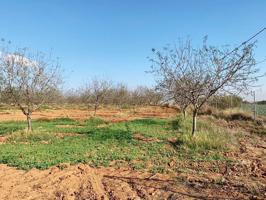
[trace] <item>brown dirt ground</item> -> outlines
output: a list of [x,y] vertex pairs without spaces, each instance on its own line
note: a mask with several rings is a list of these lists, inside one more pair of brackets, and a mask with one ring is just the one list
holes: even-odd
[[[97,111],[97,117],[100,117],[108,121],[113,122],[117,122],[130,120],[144,118],[149,118],[153,117],[162,118],[167,118],[175,115],[176,111],[175,109],[163,107],[148,106],[134,109],[128,109],[102,108]],[[59,109],[54,109],[39,111],[34,112],[32,116],[33,119],[41,119],[46,120],[44,119],[65,118],[70,118],[80,120],[84,120],[89,118],[93,116],[94,110],[74,109],[61,108]],[[0,112],[0,121],[6,121],[13,120],[18,121],[25,120],[25,117],[20,110],[10,110],[6,111],[4,110]]]
[[[113,200],[122,199],[251,199],[242,191],[238,191],[242,187],[241,183],[237,185],[218,187],[213,183],[211,175],[201,178],[194,176],[185,176],[181,174],[178,180],[168,175],[157,174],[153,175],[148,173],[134,171],[127,169],[102,168],[98,169],[92,168],[86,165],[80,164],[75,166],[69,166],[61,170],[60,167],[53,167],[47,170],[39,170],[33,169],[27,172],[18,170],[4,165],[0,165],[1,176],[0,191],[0,199],[11,200],[35,199],[42,200],[58,199],[63,200],[75,200],[88,199],[92,200],[109,199]],[[180,177],[184,177],[182,182]],[[254,196],[254,199],[259,199]]]

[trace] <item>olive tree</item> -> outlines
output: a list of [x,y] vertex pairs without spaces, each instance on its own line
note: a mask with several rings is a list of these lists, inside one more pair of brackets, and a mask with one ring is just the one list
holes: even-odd
[[2,93],[8,98],[9,102],[19,107],[19,108],[26,117],[28,126],[28,131],[32,131],[32,125],[31,121],[32,117],[32,113],[42,105],[52,99],[56,91],[58,91],[58,87],[61,82],[61,78],[59,74],[60,68],[58,62],[52,59],[51,56],[47,56],[43,53],[38,52],[36,53],[30,53],[28,49],[24,48],[13,51],[7,48],[3,48],[1,51],[0,62],[0,71],[2,82]]
[[184,42],[180,41],[179,45],[172,48],[168,46],[161,51],[153,49],[154,56],[150,60],[152,63],[151,72],[155,75],[157,83],[157,87],[166,93],[169,97],[174,99],[178,98],[180,103],[185,102],[183,106],[191,105],[193,112],[192,135],[194,135],[197,129],[197,117],[199,109],[203,106],[210,97],[222,91],[229,91],[232,93],[237,93],[248,90],[257,80],[259,76],[257,74],[258,70],[255,66],[256,62],[253,56],[254,43],[247,44],[245,43],[237,49],[231,50],[227,47],[220,48],[208,45],[205,39],[202,46],[198,48],[194,48],[189,40]]

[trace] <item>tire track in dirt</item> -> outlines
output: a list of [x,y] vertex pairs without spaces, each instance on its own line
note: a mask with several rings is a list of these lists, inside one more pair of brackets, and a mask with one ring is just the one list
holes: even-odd
[[168,200],[187,199],[240,199],[250,199],[248,195],[243,194],[234,187],[227,188],[207,182],[203,182],[197,178],[192,182],[188,179],[180,179],[179,175],[151,174],[147,172],[134,171],[129,169],[99,168],[92,168],[87,165],[83,164],[72,166],[62,164],[45,170],[41,170],[33,169],[29,171],[18,170],[14,168],[4,165],[0,165],[0,173],[1,177],[0,188],[0,199],[7,200],[96,200],[143,200],[164,199]]

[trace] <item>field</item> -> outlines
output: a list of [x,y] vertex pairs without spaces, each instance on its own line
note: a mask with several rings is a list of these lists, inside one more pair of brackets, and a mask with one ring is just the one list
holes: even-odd
[[191,118],[183,119],[174,109],[155,107],[132,108],[122,109],[115,108],[101,109],[96,118],[83,107],[45,108],[34,114],[33,126],[34,132],[28,134],[25,130],[26,125],[21,114],[16,110],[6,110],[2,107],[1,111],[0,134],[0,156],[1,188],[0,199],[160,199],[264,199],[266,195],[265,167],[266,131],[265,127],[252,121],[231,121],[204,115],[200,116],[198,124],[199,131],[195,137],[191,137],[190,132]]
[[[262,116],[266,116],[266,105],[257,104],[256,106],[257,112],[258,115]],[[243,110],[249,112],[254,112],[254,105],[250,104],[243,104],[242,107]]]

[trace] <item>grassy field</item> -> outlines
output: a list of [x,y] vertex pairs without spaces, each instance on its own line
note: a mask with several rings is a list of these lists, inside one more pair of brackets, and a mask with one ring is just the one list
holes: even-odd
[[97,118],[93,118],[83,121],[78,121],[67,118],[49,120],[35,120],[33,123],[34,133],[29,133],[25,132],[25,122],[16,122],[12,121],[0,123],[0,134],[6,141],[0,145],[0,162],[23,169],[37,168],[42,169],[61,163],[87,163],[93,166],[128,166],[134,169],[147,169],[153,172],[163,172],[168,170],[171,164],[171,170],[178,170],[178,163],[186,160],[214,162],[227,159],[223,156],[223,152],[227,150],[230,138],[225,130],[205,122],[199,120],[199,132],[196,137],[191,138],[190,133],[190,119],[184,120],[180,118],[176,119],[145,119],[116,123],[109,123]]
[[[257,114],[262,116],[266,116],[266,105],[256,105],[257,113]],[[242,107],[243,110],[249,112],[254,112],[254,106],[251,104],[243,104]]]
[[[198,115],[198,131],[195,137],[191,137],[191,115],[185,119],[181,117],[172,115],[168,117],[159,109],[152,110],[148,109],[133,115],[103,111],[101,118],[89,118],[84,114],[83,119],[63,118],[35,118],[33,125],[34,131],[30,133],[26,132],[26,121],[0,121],[0,154],[1,188],[0,199],[7,199],[10,195],[12,199],[23,199],[24,197],[40,199],[40,193],[46,200],[49,193],[52,200],[60,197],[86,199],[96,193],[100,198],[104,193],[111,199],[128,199],[125,197],[140,197],[138,199],[168,199],[177,194],[182,194],[179,199],[185,199],[192,196],[197,199],[253,199],[254,195],[265,199],[265,151],[266,143],[265,136],[266,130],[264,125],[265,121],[259,123],[253,120],[251,114],[245,113],[228,111],[219,113],[219,115]],[[56,115],[63,112],[56,110]],[[39,113],[41,117],[47,113]],[[75,109],[75,113],[82,112]],[[166,114],[169,110],[164,110]]]

